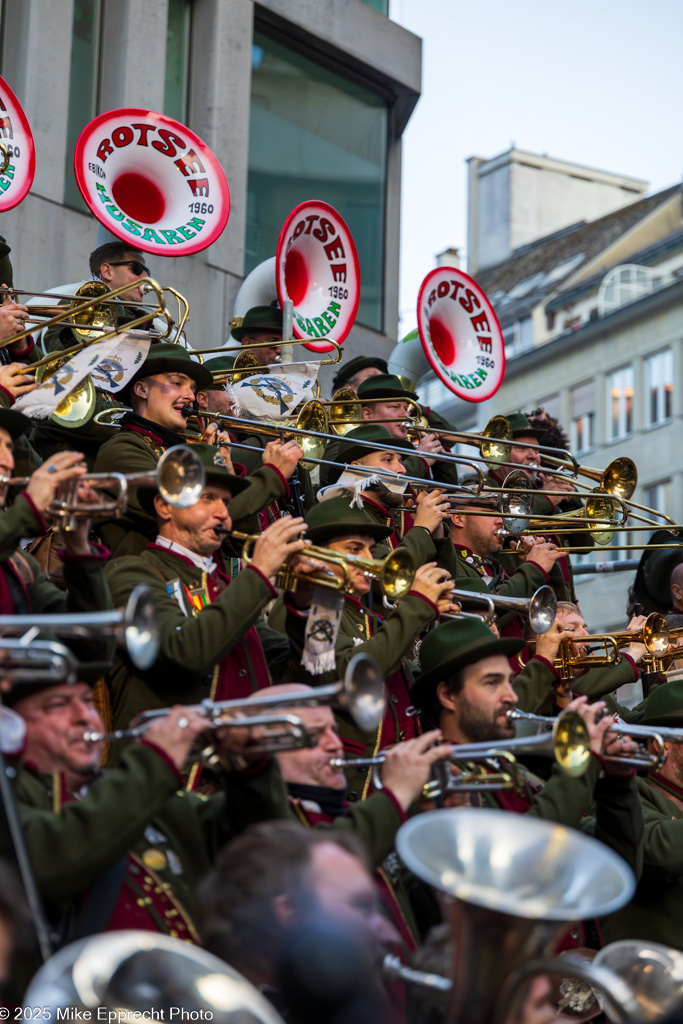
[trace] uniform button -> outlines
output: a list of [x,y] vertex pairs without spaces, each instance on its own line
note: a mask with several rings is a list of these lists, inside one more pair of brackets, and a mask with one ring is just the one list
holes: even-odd
[[349,802],[353,802],[357,801],[358,797],[356,792],[354,791],[349,791],[347,794],[346,798]]
[[578,930],[574,929],[570,932],[571,939],[575,940],[575,941],[579,939],[579,934]]
[[406,736],[406,734],[404,731],[400,731],[399,734],[399,741],[401,741],[405,740]]
[[397,695],[396,694],[392,694],[390,700],[391,698],[392,703],[397,704],[399,699]]
[[242,678],[246,676],[246,669],[242,668],[238,670],[238,677]]

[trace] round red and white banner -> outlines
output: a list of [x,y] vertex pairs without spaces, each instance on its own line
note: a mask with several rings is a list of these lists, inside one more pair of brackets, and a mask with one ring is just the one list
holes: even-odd
[[0,143],[6,150],[0,149],[0,165],[3,169],[0,173],[0,211],[7,211],[20,203],[25,197],[32,185],[35,173],[35,149],[32,133],[27,119],[22,108],[13,92],[4,79],[0,78]]
[[205,249],[219,237],[227,224],[230,210],[229,187],[221,165],[206,144],[192,131],[178,122],[159,113],[133,108],[123,108],[101,114],[87,125],[78,139],[74,154],[74,172],[83,198],[98,220],[111,232],[137,249],[161,256],[184,256]]
[[485,293],[473,279],[463,272],[449,267],[441,267],[430,272],[423,281],[418,296],[417,314],[420,337],[426,355],[437,376],[451,391],[466,401],[481,402],[493,396],[502,383],[506,364],[503,336],[497,317]]
[[[293,334],[295,338],[324,339],[328,334],[338,345],[344,341],[354,323],[360,299],[360,270],[356,247],[348,227],[338,212],[328,204],[320,201],[307,201],[296,207],[287,218],[279,237],[276,255],[276,286],[281,307],[285,299],[290,299],[294,307]],[[306,347],[317,352],[330,352],[333,346],[312,340]]]

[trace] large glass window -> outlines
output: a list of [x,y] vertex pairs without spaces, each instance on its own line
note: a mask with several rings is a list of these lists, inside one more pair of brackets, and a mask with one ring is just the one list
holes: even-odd
[[347,80],[261,34],[255,33],[252,55],[252,76],[245,273],[275,254],[279,233],[288,214],[297,204],[310,199],[324,200],[336,208],[348,224],[358,250],[361,274],[361,292],[358,321],[380,331],[383,325],[384,219],[387,136],[387,111],[384,99],[351,81]]
[[191,0],[169,0],[168,8],[166,58],[164,102],[164,113],[185,124],[187,113],[190,42]]
[[99,74],[101,0],[75,0],[74,5],[70,73],[65,179],[65,204],[86,210],[86,206],[80,195],[73,172],[73,154],[77,140],[82,130],[95,115],[97,107],[98,80]]
[[673,353],[670,348],[645,359],[645,376],[647,393],[646,412],[646,425],[651,426],[662,423],[670,419],[672,415],[673,399]]
[[362,2],[388,17],[389,11],[389,0],[362,0]]
[[672,496],[672,481],[669,479],[649,486],[644,489],[644,504],[650,508],[671,516]]
[[572,390],[570,398],[571,406],[571,446],[574,453],[579,454],[591,450],[595,445],[595,383],[591,381],[578,386]]
[[611,440],[627,437],[632,433],[633,427],[634,368],[629,366],[621,369],[611,374],[608,380],[608,406],[610,421],[609,435]]

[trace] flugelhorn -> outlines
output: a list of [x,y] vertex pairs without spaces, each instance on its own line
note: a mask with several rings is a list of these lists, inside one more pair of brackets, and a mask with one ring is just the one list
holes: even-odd
[[[385,596],[395,599],[405,596],[411,588],[416,571],[415,562],[411,552],[406,547],[400,547],[389,553],[385,559],[365,559],[358,556],[335,551],[321,546],[307,545],[297,556],[309,557],[341,570],[341,575],[332,570],[307,574],[298,573],[287,559],[276,576],[275,585],[284,590],[295,590],[300,581],[328,589],[348,591],[351,585],[351,570],[361,570],[367,578],[377,580]],[[251,562],[254,545],[263,537],[259,534],[248,534],[241,531],[224,531],[244,543],[241,556],[247,565]]]
[[[651,726],[640,726],[614,721],[610,726],[611,731],[621,735],[633,737],[637,740],[642,739],[645,750],[634,754],[602,755],[604,759],[623,765],[639,769],[659,771],[666,759],[664,743],[683,744],[683,730]],[[512,723],[519,721],[534,724],[545,730],[554,729],[555,718],[512,709],[507,712],[507,720]],[[609,712],[604,712],[602,717],[608,717]]]
[[[197,503],[205,486],[205,472],[200,460],[190,447],[178,444],[166,450],[161,457],[154,472],[120,473],[94,473],[86,474],[63,485],[47,510],[47,517],[65,523],[64,529],[74,528],[71,519],[98,517],[119,517],[126,512],[130,487],[157,487],[162,498],[170,505],[180,508],[186,508]],[[97,504],[79,503],[77,492],[82,484],[99,489],[115,489],[116,493],[110,500],[101,500]],[[29,484],[31,477],[0,477],[0,486],[20,486]]]
[[542,585],[528,598],[516,598],[494,593],[486,594],[465,590],[454,589],[448,592],[448,596],[456,603],[463,601],[479,603],[492,604],[495,610],[509,610],[528,617],[531,627],[536,634],[544,634],[552,625],[555,620],[557,608],[557,598],[552,588],[547,585]]
[[160,632],[157,607],[149,587],[139,584],[132,591],[125,606],[118,609],[84,613],[70,613],[7,615],[0,615],[0,649],[6,634],[19,632],[23,635],[18,643],[27,648],[43,632],[53,633],[62,638],[86,639],[105,637],[113,637],[119,645],[125,648],[134,665],[141,670],[149,669],[156,659],[160,641]]
[[77,682],[79,665],[72,651],[64,645],[54,641],[33,639],[28,644],[22,639],[1,636],[0,641],[0,678],[11,685],[44,681],[50,683],[72,684]]
[[[207,718],[207,728],[220,728],[224,726],[243,728],[258,724],[269,724],[260,713],[265,709],[275,710],[288,708],[329,706],[342,709],[351,715],[357,725],[365,731],[371,731],[377,728],[384,714],[386,703],[383,678],[374,660],[362,652],[351,657],[342,680],[317,688],[312,693],[307,689],[297,693],[269,695],[267,688],[246,700],[242,699],[221,701],[206,700],[193,707]],[[109,733],[86,732],[86,742],[110,742],[142,736],[152,722],[169,714],[169,707],[141,712],[137,717],[136,725]],[[305,736],[299,747],[312,745]],[[288,749],[279,744],[269,749]]]

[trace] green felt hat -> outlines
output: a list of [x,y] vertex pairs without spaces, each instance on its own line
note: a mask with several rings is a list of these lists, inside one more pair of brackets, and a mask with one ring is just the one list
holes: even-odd
[[308,528],[304,538],[314,544],[324,544],[341,535],[354,533],[371,535],[377,541],[388,538],[392,532],[392,528],[375,522],[363,509],[359,509],[355,504],[351,508],[348,496],[321,502],[310,510],[306,517]]
[[359,441],[377,443],[377,452],[390,447],[402,448],[415,455],[415,449],[409,440],[394,437],[385,426],[368,421],[367,425],[358,426],[339,439],[335,444],[334,462],[348,463],[372,453],[373,449],[363,444],[358,444]]
[[[248,488],[251,482],[248,478],[238,476],[228,472],[223,458],[218,447],[206,444],[192,444],[192,452],[198,456],[204,468],[207,486],[211,484],[216,484],[228,488],[233,497]],[[154,498],[158,492],[157,486],[138,487],[138,499],[140,504],[148,514],[155,516]]]
[[463,619],[455,619],[438,626],[426,635],[420,648],[421,672],[414,683],[411,693],[413,704],[421,709],[429,705],[433,700],[438,683],[462,668],[490,656],[501,655],[508,658],[525,648],[524,640],[517,638],[496,638],[480,619]]
[[253,331],[263,331],[282,332],[283,323],[282,310],[277,306],[264,305],[253,307],[247,311],[241,321],[231,328],[231,335],[238,341]]
[[510,414],[506,417],[511,427],[513,439],[525,436],[531,436],[539,440],[546,434],[546,430],[534,427],[526,416],[520,412]]
[[335,391],[345,386],[349,380],[362,370],[368,368],[378,368],[384,376],[388,373],[387,361],[379,357],[366,357],[360,356],[354,358],[343,364],[337,372],[333,380],[333,390]]
[[639,720],[639,724],[646,725],[678,726],[683,725],[683,681],[674,681],[657,686],[652,690],[645,703],[642,714]]
[[21,413],[11,409],[0,406],[0,427],[6,430],[14,441],[23,435],[34,425],[32,420]]
[[391,374],[381,374],[368,378],[359,385],[357,392],[359,399],[382,398],[389,400],[411,399],[416,401],[418,397],[416,393],[405,388],[398,376]]
[[[211,373],[220,373],[233,369],[235,360],[234,356],[224,355],[203,361],[203,367]],[[223,390],[224,383],[213,381],[211,385],[198,389],[203,391],[212,390]]]
[[198,389],[205,389],[212,385],[213,379],[208,369],[203,365],[192,359],[189,351],[180,345],[161,342],[151,345],[146,358],[121,394],[128,394],[133,384],[139,380],[160,373],[182,373],[190,377],[196,384]]

